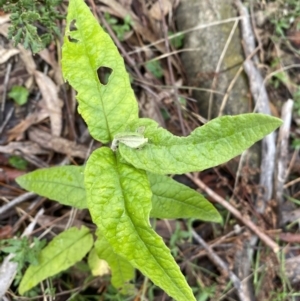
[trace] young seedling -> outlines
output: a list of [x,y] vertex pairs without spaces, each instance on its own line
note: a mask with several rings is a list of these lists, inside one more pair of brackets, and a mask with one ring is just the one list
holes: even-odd
[[[65,205],[73,206],[79,209],[87,208],[97,228],[97,238],[94,245],[92,233],[85,226],[80,230],[73,228],[61,233],[41,251],[41,261],[39,266],[30,266],[24,275],[19,287],[19,293],[23,294],[42,281],[66,269],[83,258],[93,245],[99,258],[107,261],[112,271],[112,284],[124,294],[132,294],[128,284],[134,277],[134,268],[138,269],[155,284],[163,289],[169,296],[178,301],[197,301],[184,276],[163,240],[150,225],[149,217],[165,219],[194,218],[214,222],[222,222],[222,218],[213,205],[196,191],[177,182],[166,175],[201,171],[221,164],[240,154],[254,143],[277,128],[283,122],[276,118],[260,114],[246,114],[235,116],[224,116],[214,119],[193,131],[189,136],[183,137],[176,136],[159,126],[154,120],[138,117],[138,107],[123,60],[113,42],[100,26],[83,0],[70,0],[62,56],[62,69],[64,77],[77,92],[80,113],[87,124],[92,137],[105,145],[111,142],[111,149],[105,146],[95,149],[84,166],[62,166],[38,170],[18,178],[17,181],[22,187]],[[106,85],[95,80],[95,73],[102,65],[113,70]],[[148,144],[142,151],[132,151]],[[75,20],[76,30],[71,26]],[[120,142],[122,146],[115,152]],[[145,126],[147,130],[145,138],[144,131]],[[52,259],[49,264],[49,253]]]

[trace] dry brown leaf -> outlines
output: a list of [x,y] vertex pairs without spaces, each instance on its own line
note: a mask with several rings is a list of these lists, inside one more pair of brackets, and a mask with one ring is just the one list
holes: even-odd
[[25,132],[31,125],[36,124],[40,122],[49,116],[49,114],[47,111],[43,110],[34,113],[29,115],[23,120],[11,129],[8,132],[9,135],[8,140],[9,141],[15,140]]
[[44,149],[42,149],[37,143],[29,141],[25,142],[10,142],[9,144],[2,146],[0,144],[0,152],[3,153],[10,154],[14,154],[21,151],[23,153],[21,154],[30,155],[35,155],[46,154],[50,153]]
[[78,144],[75,142],[59,137],[52,136],[52,135],[44,131],[40,130],[36,128],[33,128],[29,130],[29,139],[32,141],[37,143],[43,147],[43,148],[52,150],[56,152],[64,154],[70,157],[76,157],[84,159],[86,159],[89,149],[83,145]]
[[19,43],[18,48],[20,51],[20,57],[24,64],[27,71],[30,75],[32,75],[36,69],[36,65],[33,59],[31,51],[30,51],[26,49],[21,45]]
[[5,14],[7,15],[0,16],[0,25],[7,23],[10,21],[10,15],[9,14]]
[[[154,43],[154,47],[158,49],[161,53],[166,53],[166,49],[162,40],[162,43],[156,43],[158,39],[158,37],[148,28],[141,24],[139,19],[132,11],[128,10],[125,8],[115,0],[101,0],[101,2],[111,8],[115,13],[114,15],[124,19],[128,14],[131,17],[133,30],[134,29],[145,41],[148,41],[152,43]],[[181,72],[181,68],[177,62],[173,57],[171,57],[171,61],[178,71]]]
[[[38,218],[38,224],[42,226],[43,227],[47,227],[52,226],[52,229],[61,230],[65,230],[66,224],[68,223],[69,219],[69,217],[67,216],[63,218],[59,218],[47,215],[43,215]],[[74,226],[78,228],[83,227],[81,226],[85,224],[80,220],[76,219],[74,219],[71,224],[70,226]]]
[[51,125],[51,132],[53,136],[60,136],[62,129],[62,108],[63,104],[62,100],[58,96],[58,89],[54,82],[46,75],[43,73],[35,70],[34,75],[37,83],[41,92],[47,109],[49,114]]
[[132,2],[132,0],[119,0],[121,5],[127,9],[130,9]]
[[2,64],[9,60],[11,57],[19,53],[19,50],[15,48],[8,49],[2,48],[0,48],[0,64]]
[[162,20],[162,18],[168,14],[172,9],[172,3],[168,0],[158,0],[151,8],[149,11],[149,16],[154,19],[158,21]]
[[62,72],[60,66],[53,56],[47,48],[45,48],[45,49],[39,52],[38,55],[51,66],[54,72],[54,79],[57,85],[61,86],[64,82],[62,75]]

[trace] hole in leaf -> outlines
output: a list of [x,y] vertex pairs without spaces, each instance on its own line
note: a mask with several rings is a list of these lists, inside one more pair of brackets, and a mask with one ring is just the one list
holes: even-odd
[[79,41],[77,39],[73,38],[69,35],[68,34],[68,40],[71,42],[76,43]]
[[69,30],[72,31],[76,31],[77,29],[76,24],[75,26],[76,20],[72,20],[69,26]]
[[97,71],[98,78],[101,84],[106,85],[107,85],[107,84],[109,80],[109,78],[113,70],[111,68],[102,66],[98,68]]
[[[71,21],[69,27],[70,32],[78,31],[77,30],[77,28],[75,24],[76,22],[75,18],[74,20]],[[78,41],[78,40],[74,38],[69,35],[68,34],[68,39],[70,42],[77,43]]]

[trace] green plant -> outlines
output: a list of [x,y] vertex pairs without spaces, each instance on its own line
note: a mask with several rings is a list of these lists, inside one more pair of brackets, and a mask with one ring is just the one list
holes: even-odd
[[126,33],[128,33],[131,29],[131,23],[132,23],[131,19],[129,15],[125,16],[125,17],[123,21],[124,22],[123,24],[119,24],[119,22],[117,18],[112,17],[109,13],[105,12],[104,17],[107,22],[115,33],[120,41],[123,41],[125,38]]
[[28,163],[26,160],[21,157],[17,156],[11,156],[9,159],[9,164],[19,170],[26,170]]
[[38,265],[39,261],[38,260],[38,255],[43,247],[45,246],[47,240],[41,240],[34,238],[32,247],[30,241],[27,237],[16,239],[10,239],[0,240],[0,251],[4,253],[14,254],[14,257],[10,260],[18,263],[17,272],[15,279],[15,286],[19,283],[23,276],[22,271],[25,266],[29,264],[34,265],[32,266]]
[[[113,147],[103,146],[92,153],[85,166],[62,166],[38,170],[18,178],[17,182],[24,188],[60,202],[80,209],[88,208],[97,227],[97,239],[94,245],[98,257],[107,261],[112,271],[112,284],[126,294],[130,293],[132,289],[130,282],[134,276],[135,267],[177,301],[196,300],[191,289],[165,244],[152,228],[149,222],[150,217],[170,219],[192,217],[206,221],[221,222],[221,218],[217,211],[204,197],[193,190],[175,181],[166,175],[198,171],[226,162],[278,127],[282,123],[279,119],[259,114],[247,114],[236,116],[225,116],[211,121],[205,125],[196,129],[187,137],[177,137],[161,127],[153,120],[138,117],[138,106],[121,56],[110,38],[99,25],[92,15],[89,9],[82,0],[70,0],[62,56],[62,68],[64,77],[77,92],[78,110],[85,120],[93,138],[107,145],[114,141]],[[18,289],[21,294],[55,272],[73,264],[82,258],[93,246],[91,235],[86,227],[81,235],[87,242],[79,242],[85,249],[79,254],[72,246],[78,241],[76,231],[71,229],[75,233],[68,233],[68,262],[63,267],[58,263],[54,268],[55,258],[51,258],[53,263],[51,273],[40,264],[38,273],[30,267],[26,272]],[[62,259],[66,257],[64,240],[59,244],[50,242],[52,252],[56,252]],[[97,71],[104,67],[112,70],[107,83],[102,83]],[[54,239],[58,240],[67,232],[63,232]],[[49,254],[48,245],[42,252]]]
[[15,44],[22,43],[25,48],[30,48],[33,53],[37,53],[46,47],[46,45],[50,43],[54,36],[60,36],[60,32],[56,22],[64,17],[55,9],[63,0],[44,0],[40,1],[36,0],[0,0],[0,7],[6,12],[11,13],[10,17],[11,21],[11,26],[9,27],[8,38],[13,40]]
[[22,105],[26,104],[28,100],[29,91],[24,87],[22,86],[13,86],[9,93],[8,92],[8,96],[14,100],[15,102],[16,103],[21,106]]
[[181,33],[177,33],[172,39],[172,37],[174,34],[171,30],[170,32],[169,30],[168,35],[170,38],[171,36],[170,41],[170,42],[175,49],[177,49],[182,48],[183,44],[184,36],[185,35]]
[[163,74],[163,69],[160,62],[156,60],[152,60],[148,62],[147,61],[145,65],[148,70],[153,74],[153,76],[159,79],[162,78]]
[[290,28],[292,23],[299,17],[300,11],[300,2],[297,0],[286,0],[284,1],[278,1],[278,8],[272,19],[270,20],[272,24],[274,24],[275,28],[275,32],[278,36],[283,37],[285,37],[285,31]]

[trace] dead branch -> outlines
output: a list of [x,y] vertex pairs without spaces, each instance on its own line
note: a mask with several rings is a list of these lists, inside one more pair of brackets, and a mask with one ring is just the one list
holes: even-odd
[[17,205],[27,200],[32,197],[36,196],[36,194],[31,192],[27,192],[18,197],[6,204],[1,207],[0,208],[0,215],[2,214],[11,208],[12,208]]
[[228,267],[227,265],[213,250],[194,230],[192,230],[192,234],[194,239],[206,250],[207,254],[207,255],[211,260],[221,271],[221,272],[225,272],[228,275],[232,282],[236,290],[240,300],[243,301],[248,301],[250,300],[247,295],[245,295],[242,282],[240,280]]
[[279,131],[277,147],[277,161],[275,183],[275,196],[278,206],[279,218],[278,223],[281,224],[282,222],[282,217],[283,209],[282,211],[283,197],[283,190],[287,175],[288,159],[288,141],[290,134],[290,128],[292,116],[293,100],[289,99],[283,106],[282,109],[281,118],[283,119],[283,123]]
[[274,253],[277,253],[280,249],[280,248],[276,242],[275,242],[268,236],[259,229],[252,221],[241,214],[240,212],[224,199],[217,194],[203,183],[199,178],[190,174],[186,175],[201,189],[209,196],[213,198],[215,202],[219,203],[221,205],[225,208],[244,224],[246,226],[258,236],[265,244],[271,248]]
[[[258,196],[256,208],[259,213],[263,213],[267,203],[271,198],[273,190],[273,176],[274,172],[276,148],[275,147],[275,137],[274,133],[271,133],[262,140],[262,156],[260,172],[261,172],[259,184],[262,189],[262,193]],[[256,67],[254,61],[251,59],[246,59],[244,63],[244,69],[248,77],[250,88],[255,104],[256,110],[260,113],[271,115],[269,104],[269,100],[267,92],[264,86],[264,81],[259,71]],[[240,0],[235,0],[235,3],[238,9],[240,15],[244,17],[241,22],[241,30],[245,55],[247,58],[255,49],[255,42],[250,20],[249,15],[247,10]]]

